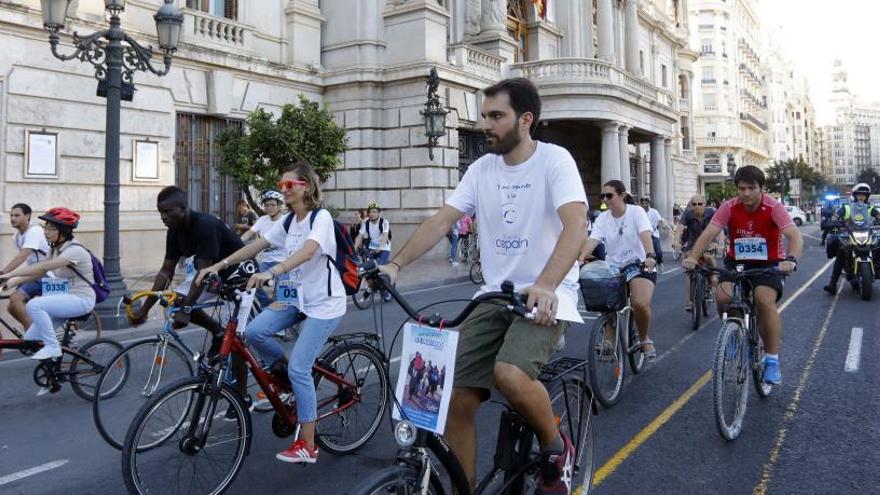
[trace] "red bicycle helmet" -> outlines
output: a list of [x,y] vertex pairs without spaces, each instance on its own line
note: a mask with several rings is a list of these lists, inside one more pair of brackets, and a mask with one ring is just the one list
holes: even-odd
[[54,224],[71,228],[76,228],[81,215],[74,211],[64,207],[56,207],[49,209],[44,215],[37,217],[40,219]]

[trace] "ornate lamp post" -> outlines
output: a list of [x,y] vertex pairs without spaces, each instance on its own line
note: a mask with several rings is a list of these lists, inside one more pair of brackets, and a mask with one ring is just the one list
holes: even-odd
[[119,14],[125,9],[125,0],[105,0],[105,9],[110,17],[110,29],[83,36],[73,33],[74,52],[67,55],[58,52],[59,31],[64,28],[69,12],[71,0],[41,0],[44,27],[50,32],[49,38],[52,54],[57,58],[64,61],[75,59],[93,64],[98,82],[98,95],[107,97],[106,114],[104,204],[104,266],[111,289],[111,296],[97,308],[106,328],[119,328],[124,323],[116,316],[116,301],[126,290],[120,271],[119,256],[119,184],[120,112],[122,99],[131,100],[134,91],[133,74],[137,71],[149,71],[159,76],[167,74],[171,67],[172,55],[176,50],[183,22],[183,16],[173,4],[173,0],[166,0],[154,16],[159,44],[163,54],[164,67],[158,69],[152,65],[153,47],[143,47],[123,31]]
[[434,159],[433,148],[437,146],[439,138],[446,134],[445,122],[446,116],[449,112],[442,107],[440,102],[440,98],[437,92],[439,85],[439,77],[435,68],[432,68],[427,79],[428,92],[424,111],[419,112],[424,117],[426,132],[425,134],[428,139],[429,156],[432,161]]

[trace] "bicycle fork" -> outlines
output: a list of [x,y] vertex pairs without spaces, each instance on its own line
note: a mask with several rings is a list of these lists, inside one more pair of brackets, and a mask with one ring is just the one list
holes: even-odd
[[[140,395],[144,397],[150,397],[158,388],[161,382],[162,375],[166,362],[168,340],[163,336],[155,349],[148,376]],[[155,382],[153,382],[154,373],[156,373]]]

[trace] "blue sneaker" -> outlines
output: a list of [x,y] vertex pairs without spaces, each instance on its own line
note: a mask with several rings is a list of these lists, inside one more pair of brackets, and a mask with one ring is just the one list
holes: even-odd
[[782,378],[778,358],[765,357],[763,362],[764,368],[764,381],[769,384],[778,385],[782,383]]

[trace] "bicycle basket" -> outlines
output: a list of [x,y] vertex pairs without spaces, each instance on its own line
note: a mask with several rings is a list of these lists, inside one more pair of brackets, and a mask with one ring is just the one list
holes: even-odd
[[601,262],[587,264],[581,272],[579,284],[587,311],[606,312],[618,311],[626,305],[626,283],[623,275],[609,267],[600,265],[592,267],[591,266]]

